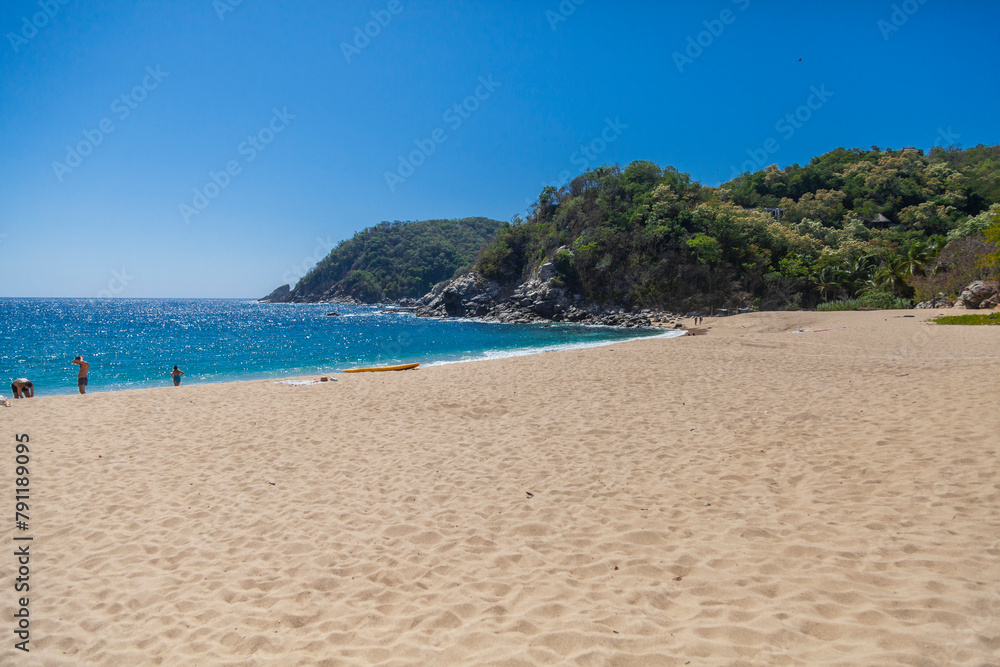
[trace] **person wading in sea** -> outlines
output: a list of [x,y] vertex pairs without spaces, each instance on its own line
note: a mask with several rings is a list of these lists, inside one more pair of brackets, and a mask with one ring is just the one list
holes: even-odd
[[88,381],[89,363],[84,360],[82,355],[75,358],[71,363],[79,366],[78,379],[78,386],[80,394],[85,394]]

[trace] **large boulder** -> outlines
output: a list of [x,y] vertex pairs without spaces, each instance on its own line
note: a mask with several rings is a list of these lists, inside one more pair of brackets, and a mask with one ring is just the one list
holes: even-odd
[[488,313],[490,304],[499,292],[499,286],[493,281],[485,279],[477,273],[471,272],[450,281],[437,285],[426,295],[420,299],[416,312],[417,316],[444,317],[473,317],[482,316]]
[[998,288],[996,283],[981,281],[974,281],[968,285],[956,301],[954,307],[959,308],[974,309],[978,309],[982,307],[993,307],[997,301]]

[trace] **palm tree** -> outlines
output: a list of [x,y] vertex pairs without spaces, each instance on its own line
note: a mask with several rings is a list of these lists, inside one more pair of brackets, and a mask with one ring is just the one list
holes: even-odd
[[917,242],[911,245],[904,260],[906,264],[906,277],[919,276],[924,275],[924,270],[929,258],[930,253],[926,244]]
[[872,284],[877,288],[887,289],[901,296],[910,298],[915,290],[906,283],[909,276],[910,263],[908,257],[894,257],[886,261],[875,274]]
[[840,267],[836,265],[831,264],[823,267],[816,276],[814,280],[822,298],[827,301],[831,295],[837,295],[845,291],[844,285],[848,277],[846,272]]
[[876,262],[876,257],[873,255],[861,255],[848,262],[846,269],[849,277],[847,287],[850,294],[855,295],[863,290],[866,285],[871,279],[875,270]]
[[949,243],[947,237],[939,235],[935,235],[930,238],[927,244],[927,257],[924,263],[923,270],[925,276],[929,271],[930,275],[935,275],[942,271],[947,271],[949,267],[938,258]]

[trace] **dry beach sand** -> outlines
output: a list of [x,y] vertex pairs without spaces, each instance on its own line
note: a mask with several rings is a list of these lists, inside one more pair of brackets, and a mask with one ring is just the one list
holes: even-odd
[[710,334],[384,374],[343,375],[338,382],[303,387],[251,382],[32,399],[0,411],[7,440],[0,491],[12,506],[14,433],[32,437],[31,654],[13,651],[12,516],[4,527],[1,663],[22,665],[405,664],[756,665],[1000,665],[999,327],[938,327],[924,322],[934,311],[858,313],[758,313],[705,321]]

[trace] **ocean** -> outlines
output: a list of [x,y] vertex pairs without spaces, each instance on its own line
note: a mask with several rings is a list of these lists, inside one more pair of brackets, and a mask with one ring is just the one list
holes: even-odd
[[[0,298],[0,394],[8,396],[10,379],[26,377],[34,383],[37,396],[76,393],[77,367],[69,362],[80,354],[91,364],[88,393],[173,385],[169,373],[175,363],[185,372],[182,384],[191,384],[329,374],[355,366],[418,362],[427,365],[468,361],[598,345],[653,336],[678,336],[679,332],[650,329],[623,329],[563,324],[512,325],[463,320],[418,318],[406,313],[383,313],[379,307],[332,304],[262,304],[254,301],[231,299],[82,299]],[[340,317],[327,317],[330,311],[340,312]]]

